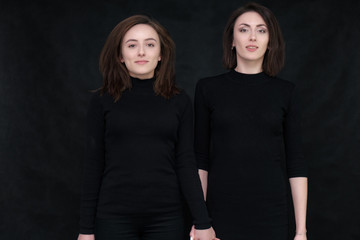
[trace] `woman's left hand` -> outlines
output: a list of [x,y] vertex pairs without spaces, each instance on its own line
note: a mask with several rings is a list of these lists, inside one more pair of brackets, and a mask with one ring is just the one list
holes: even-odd
[[194,235],[193,240],[221,240],[217,238],[216,239],[216,235],[214,230],[211,226],[211,228],[202,230],[196,229],[194,229]]

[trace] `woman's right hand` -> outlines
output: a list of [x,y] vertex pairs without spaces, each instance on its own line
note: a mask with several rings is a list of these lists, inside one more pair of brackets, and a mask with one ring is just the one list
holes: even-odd
[[78,239],[76,240],[95,240],[95,238],[94,234],[79,234]]

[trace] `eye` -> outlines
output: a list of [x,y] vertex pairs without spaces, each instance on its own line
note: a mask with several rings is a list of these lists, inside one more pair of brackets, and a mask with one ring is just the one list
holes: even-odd
[[154,47],[156,46],[152,43],[148,43],[147,46],[150,47]]
[[267,30],[265,29],[258,29],[258,32],[261,33],[267,33]]
[[128,48],[133,48],[137,45],[133,44],[130,44],[129,43]]
[[239,32],[244,32],[242,33],[248,32],[248,29],[246,28],[241,28],[240,27]]

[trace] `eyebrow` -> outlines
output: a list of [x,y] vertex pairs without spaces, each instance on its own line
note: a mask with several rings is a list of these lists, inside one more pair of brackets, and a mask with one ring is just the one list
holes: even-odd
[[[157,42],[156,39],[152,38],[148,38],[144,40],[147,41],[152,40],[156,42]],[[139,41],[136,39],[128,39],[125,43],[132,41]]]
[[[259,24],[257,25],[255,26],[257,27],[267,27],[266,24]],[[250,27],[250,25],[245,23],[241,23],[240,25],[239,23],[239,26],[244,25],[248,27]]]

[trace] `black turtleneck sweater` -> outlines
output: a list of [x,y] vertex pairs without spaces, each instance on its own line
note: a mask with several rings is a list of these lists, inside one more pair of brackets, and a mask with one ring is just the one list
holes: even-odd
[[276,234],[272,235],[274,230],[288,223],[287,210],[287,178],[307,176],[306,165],[302,151],[300,122],[301,118],[298,97],[293,83],[274,77],[270,77],[263,73],[255,74],[242,74],[233,70],[218,76],[202,79],[197,83],[195,99],[195,150],[199,168],[208,171],[208,188],[207,202],[210,215],[213,221],[213,226],[219,238],[230,239],[282,239]]
[[157,214],[179,214],[182,210],[182,195],[184,196],[192,214],[196,229],[203,229],[209,228],[210,224],[198,174],[193,149],[193,113],[191,100],[186,93],[182,92],[168,100],[160,96],[156,96],[153,90],[154,79],[143,80],[131,78],[133,87],[124,92],[119,101],[114,103],[114,99],[108,94],[101,96],[97,93],[92,97],[89,107],[87,118],[87,134],[86,155],[84,166],[80,221],[80,233],[91,234],[94,230],[95,218],[114,219],[118,216],[126,216],[130,215],[145,216]]

